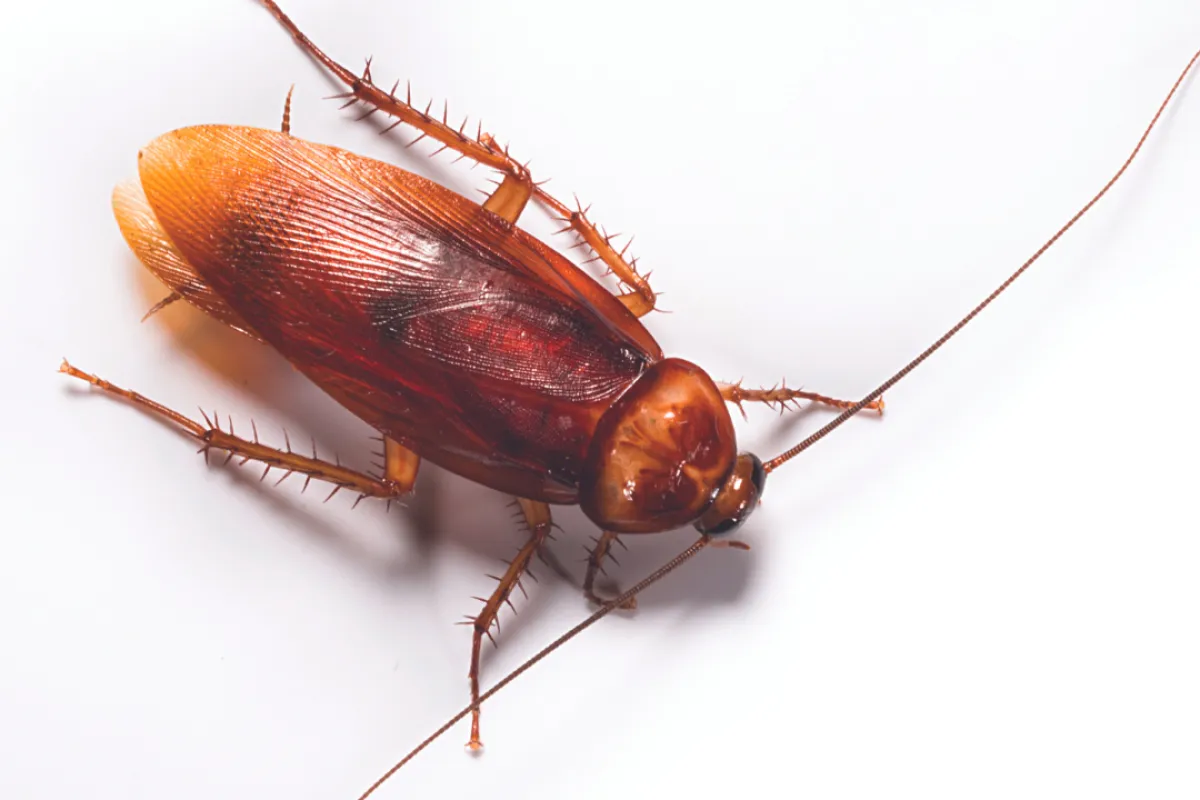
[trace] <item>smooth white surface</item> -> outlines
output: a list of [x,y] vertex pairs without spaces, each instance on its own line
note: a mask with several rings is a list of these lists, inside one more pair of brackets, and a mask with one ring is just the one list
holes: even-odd
[[[746,797],[1194,797],[1200,794],[1200,531],[1195,515],[1200,267],[1200,86],[1194,77],[1123,184],[1000,303],[888,396],[888,417],[855,421],[774,477],[747,535],[752,553],[711,552],[644,597],[635,619],[607,619],[485,706],[483,759],[464,756],[465,726],[455,729],[388,785],[379,798]],[[189,413],[201,402],[281,443],[280,426],[365,464],[368,431],[267,352],[178,307],[143,325],[139,315],[161,295],[125,249],[107,205],[112,185],[134,174],[137,148],[172,127],[215,122],[273,127],[295,81],[294,132],[392,160],[470,192],[487,176],[401,147],[322,100],[332,87],[251,0],[23,4],[5,12],[3,152],[4,531],[0,571],[0,796],[7,798],[350,798],[467,699],[468,629],[452,625],[491,584],[483,575],[520,540],[499,496],[427,467],[420,485],[421,520],[317,493],[255,483],[258,471],[210,468],[171,430],[54,373],[60,356]],[[672,313],[648,321],[668,351],[697,360],[719,378],[790,382],[845,396],[862,395],[936,337],[1032,251],[1113,173],[1200,39],[1195,2],[815,3],[433,3],[289,0],[285,8],[332,55],[353,66],[374,52],[376,77],[411,77],[415,95],[483,120],[562,195],[577,191],[609,229],[638,233],[635,248]],[[587,612],[577,592],[541,569],[539,585],[484,666],[489,684]],[[830,418],[824,411],[779,418],[757,409],[742,429],[744,445],[771,456]],[[691,541],[687,532],[631,541],[617,574],[628,583]],[[574,570],[590,527],[567,511],[558,551]]]

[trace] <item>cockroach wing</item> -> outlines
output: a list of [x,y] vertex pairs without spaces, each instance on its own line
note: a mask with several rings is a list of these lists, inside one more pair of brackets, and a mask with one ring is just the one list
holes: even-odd
[[183,299],[236,330],[254,336],[246,324],[213,289],[204,282],[163,231],[139,183],[129,182],[117,186],[112,195],[113,210],[125,240],[144,266]]
[[139,173],[148,207],[167,242],[154,240],[155,226],[144,219],[132,229],[154,246],[142,249],[166,262],[150,269],[175,276],[168,284],[188,286],[194,304],[269,343],[332,396],[371,425],[434,462],[485,485],[533,499],[575,503],[583,456],[600,415],[661,352],[651,335],[604,287],[534,237],[442,186],[388,164],[267,130],[205,125],[176,131],[156,139],[139,154]]

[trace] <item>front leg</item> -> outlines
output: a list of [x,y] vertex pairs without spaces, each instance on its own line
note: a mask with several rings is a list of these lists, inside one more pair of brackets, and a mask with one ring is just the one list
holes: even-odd
[[[856,401],[842,400],[811,392],[788,388],[784,385],[767,389],[744,389],[739,382],[735,384],[725,383],[717,383],[725,401],[735,405],[745,414],[743,406],[744,402],[760,402],[782,411],[798,400],[807,400],[842,410],[855,406]],[[882,415],[885,407],[884,401],[880,398],[865,407]]]
[[[584,593],[588,600],[598,606],[603,606],[611,598],[604,598],[595,593],[594,586],[597,574],[606,574],[604,563],[606,559],[610,559],[617,564],[616,558],[612,555],[612,548],[614,544],[625,547],[616,533],[605,531],[601,536],[593,540],[595,545],[588,552],[587,567],[583,587]],[[636,597],[632,597],[618,607],[624,610],[634,610],[637,606]]]

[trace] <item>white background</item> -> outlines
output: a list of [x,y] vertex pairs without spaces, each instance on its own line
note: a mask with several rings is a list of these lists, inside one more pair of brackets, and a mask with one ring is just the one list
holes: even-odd
[[[381,798],[744,797],[1195,797],[1200,794],[1200,534],[1195,515],[1200,267],[1200,86],[1194,78],[1124,182],[1011,293],[890,395],[885,419],[857,419],[772,478],[763,507],[746,530],[752,553],[710,552],[643,597],[634,619],[607,619],[485,706],[483,758],[464,756],[461,725],[388,784]],[[179,307],[141,325],[138,317],[162,294],[125,249],[107,204],[112,185],[134,175],[137,148],[172,128],[204,122],[276,127],[287,87],[295,81],[294,133],[392,160],[470,193],[487,175],[379,137],[325,100],[332,87],[252,0],[110,1],[20,5],[5,11],[3,130],[3,553],[0,557],[0,795],[6,798],[350,798],[466,700],[469,629],[452,625],[492,583],[482,576],[520,541],[500,496],[426,467],[412,515],[308,492],[256,483],[258,471],[210,468],[172,430],[55,373],[60,356],[190,413],[201,402],[281,442],[280,426],[364,465],[370,432],[264,350]],[[666,350],[700,362],[719,379],[790,383],[859,397],[922,349],[1015,267],[1113,173],[1200,39],[1195,2],[830,2],[716,4],[508,2],[289,1],[286,9],[332,55],[355,67],[374,52],[376,77],[411,77],[415,95],[478,117],[561,194],[578,191],[610,230],[630,231],[670,314],[648,319]],[[484,666],[489,684],[587,612],[577,591],[546,572]],[[744,446],[771,456],[830,418],[820,411],[779,418],[757,409],[741,428]],[[688,532],[631,540],[618,574],[627,585],[691,541]],[[589,527],[576,511],[562,511],[558,553],[576,572]]]

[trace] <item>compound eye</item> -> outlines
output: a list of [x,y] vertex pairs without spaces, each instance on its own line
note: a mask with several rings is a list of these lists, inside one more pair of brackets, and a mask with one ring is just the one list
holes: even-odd
[[702,531],[710,536],[717,536],[733,532],[740,528],[744,522],[750,515],[751,511],[746,511],[739,516],[731,517],[720,522],[716,527]]
[[766,473],[761,460],[752,454],[744,453],[739,455],[733,471],[714,499],[711,505],[695,524],[695,528],[702,533],[713,536],[727,534],[738,529],[756,508],[765,484]]
[[760,498],[765,486],[766,475],[767,475],[763,462],[756,455],[747,453],[742,455],[751,461],[751,481],[755,489],[756,498]]

